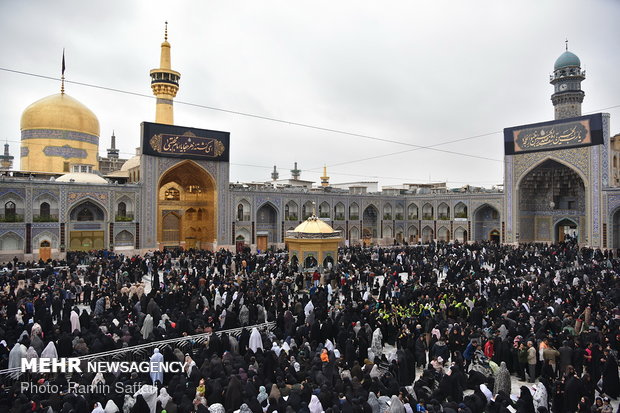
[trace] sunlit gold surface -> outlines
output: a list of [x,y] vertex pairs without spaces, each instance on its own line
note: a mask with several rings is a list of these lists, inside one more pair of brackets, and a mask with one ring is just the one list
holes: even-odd
[[23,113],[21,119],[21,130],[36,129],[56,129],[81,132],[90,134],[98,137],[100,133],[99,121],[93,112],[80,102],[66,94],[58,94],[46,97],[35,102],[26,108]]
[[[302,264],[307,253],[311,253],[317,260],[319,265],[323,265],[324,260],[329,256],[336,260],[339,243],[344,239],[340,237],[319,238],[313,237],[313,234],[331,234],[335,235],[336,231],[328,224],[315,216],[311,216],[299,225],[292,231],[296,234],[290,234],[291,236],[284,239],[289,252],[289,262],[295,255]],[[308,233],[308,237],[303,236]]]
[[[36,130],[50,130],[76,132],[92,135],[94,140],[98,140],[100,131],[98,119],[92,111],[75,99],[65,94],[55,94],[42,99],[32,104],[25,109],[21,118],[21,131]],[[35,138],[22,140],[21,146],[26,149],[27,156],[21,157],[21,170],[59,173],[68,172],[65,165],[78,164],[92,165],[94,169],[98,169],[98,145],[91,142],[87,142],[71,139],[63,139],[56,136],[48,138],[44,136]],[[65,147],[65,146],[86,151],[86,158],[67,158],[60,156],[49,156],[43,152],[46,147]]]
[[[171,69],[171,48],[170,44],[167,40],[167,25],[166,25],[164,41],[161,45],[160,62],[160,68],[151,70],[150,73],[152,79],[151,86],[153,93],[157,98],[156,107],[156,115],[155,120],[157,123],[173,125],[174,123],[173,100],[178,91],[178,80],[180,77],[180,73]],[[173,82],[162,80],[153,80],[158,75],[165,76],[176,80]]]
[[[157,223],[158,243],[162,246],[182,246],[186,248],[192,248],[211,249],[216,239],[217,201],[217,191],[213,178],[204,170],[192,161],[186,161],[168,170],[163,174],[158,187],[158,225]],[[164,233],[164,218],[169,214],[173,214],[179,219],[178,236],[174,239],[170,239],[170,234],[174,234],[174,231]]]
[[70,237],[69,250],[74,251],[85,251],[100,250],[104,248],[104,237],[105,239],[104,231],[70,231]]
[[335,232],[333,228],[328,224],[322,220],[314,218],[316,219],[308,219],[297,226],[294,230],[294,232],[301,233],[316,234],[320,233],[325,234],[330,234]]

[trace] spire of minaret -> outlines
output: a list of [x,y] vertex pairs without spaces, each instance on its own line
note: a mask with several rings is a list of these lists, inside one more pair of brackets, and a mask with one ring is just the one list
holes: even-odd
[[324,187],[328,187],[329,185],[329,177],[327,174],[326,164],[325,166],[324,164],[323,172],[323,176],[319,177],[321,178],[321,186]]
[[294,169],[293,169],[290,171],[292,175],[292,179],[297,180],[298,180],[300,176],[301,170],[299,170],[297,166],[297,162],[295,162],[294,165]]
[[4,154],[0,156],[0,170],[4,171],[8,171],[12,168],[13,162],[14,157],[10,155],[9,148],[9,144],[5,142],[4,149]]
[[113,132],[111,138],[111,147],[107,150],[108,158],[113,159],[118,159],[119,157],[119,151],[116,147],[116,138],[113,130]]
[[175,98],[179,88],[180,73],[171,69],[171,47],[168,41],[168,30],[166,21],[165,25],[164,40],[161,44],[160,64],[160,68],[154,69],[150,71],[151,83],[153,94],[157,97],[156,104],[156,123],[170,124],[174,124],[173,113],[173,99]]
[[271,172],[271,177],[273,181],[276,181],[279,177],[279,173],[277,171],[276,165],[274,165],[274,168],[272,174]]

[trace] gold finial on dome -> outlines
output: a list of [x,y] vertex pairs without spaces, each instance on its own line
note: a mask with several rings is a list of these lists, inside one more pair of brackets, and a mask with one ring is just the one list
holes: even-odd
[[64,94],[65,86],[64,88],[65,82],[65,75],[64,77],[65,69],[65,49],[63,48],[62,62],[61,69],[61,94]]
[[169,22],[165,21],[165,33],[164,40],[167,41],[168,37],[168,32],[167,27],[168,23]]

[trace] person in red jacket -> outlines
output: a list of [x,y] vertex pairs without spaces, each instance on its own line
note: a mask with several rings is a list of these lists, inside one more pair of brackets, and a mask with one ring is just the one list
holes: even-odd
[[493,339],[489,339],[485,344],[483,350],[484,354],[489,360],[492,359],[492,358],[494,354],[494,341]]

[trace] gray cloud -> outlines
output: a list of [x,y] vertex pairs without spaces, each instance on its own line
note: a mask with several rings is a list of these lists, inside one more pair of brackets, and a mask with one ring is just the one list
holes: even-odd
[[[583,85],[585,92],[584,113],[620,104],[620,85],[616,80],[620,57],[615,51],[620,32],[617,22],[620,5],[612,1],[560,2],[525,1],[512,4],[494,1],[390,2],[284,2],[270,1],[213,2],[191,1],[174,3],[162,1],[129,2],[116,0],[100,4],[73,1],[1,2],[0,21],[5,32],[1,67],[51,76],[59,76],[61,48],[67,48],[67,79],[150,94],[148,71],[158,65],[164,20],[170,21],[173,67],[183,75],[177,100],[218,107],[423,145],[428,145],[553,118],[548,76],[568,37],[570,49],[580,57],[588,75]],[[231,181],[268,180],[270,166],[277,164],[283,178],[296,160],[302,168],[317,168],[411,148],[255,119],[177,104],[174,115],[177,124],[232,132]],[[417,150],[376,160],[330,167],[332,182],[377,177],[383,185],[420,180],[449,180],[454,187],[466,182],[488,186],[503,181],[503,164],[425,150]],[[113,128],[124,156],[130,156],[139,144],[139,122],[154,120],[154,100],[69,84],[66,91],[92,109],[101,120],[101,151],[104,155]],[[4,107],[0,114],[0,137],[9,141],[13,153],[18,155],[20,114],[27,105],[59,90],[59,83],[0,71]],[[498,159],[502,159],[502,135],[496,134],[440,147],[449,150]],[[301,176],[316,180],[321,172],[318,168]],[[612,113],[612,134],[620,111],[614,107]],[[241,164],[262,165],[267,168],[246,167]]]

